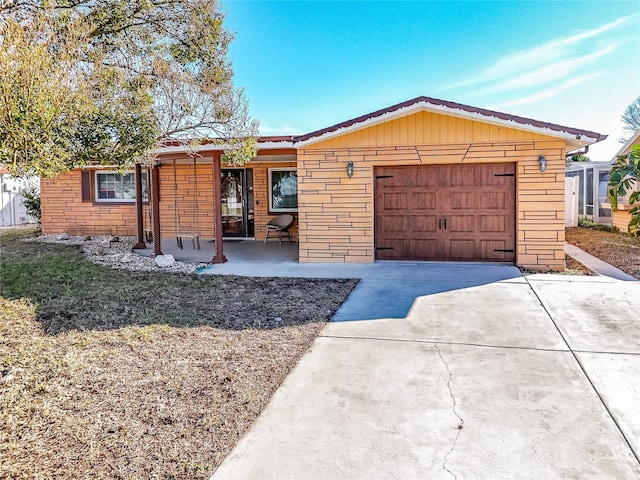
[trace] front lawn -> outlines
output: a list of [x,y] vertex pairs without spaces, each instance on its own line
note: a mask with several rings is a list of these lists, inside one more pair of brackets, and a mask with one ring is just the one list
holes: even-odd
[[207,478],[263,409],[271,395],[355,285],[356,281],[225,277],[118,270],[89,263],[76,247],[21,241],[17,233],[3,233],[0,238],[0,478],[145,478]]

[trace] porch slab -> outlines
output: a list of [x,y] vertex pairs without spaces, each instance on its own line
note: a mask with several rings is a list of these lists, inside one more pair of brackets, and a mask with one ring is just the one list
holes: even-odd
[[[298,263],[298,245],[294,242],[283,242],[281,246],[277,241],[262,242],[249,239],[228,239],[223,241],[223,251],[230,264],[242,264],[246,269],[246,264]],[[209,263],[215,254],[215,242],[210,238],[200,238],[200,250],[194,249],[190,240],[183,241],[183,248],[180,249],[174,236],[173,238],[163,238],[161,242],[161,249],[163,254],[172,254],[177,261],[189,263]],[[148,256],[153,256],[153,249],[151,244],[147,244],[148,248],[135,251],[141,255]]]

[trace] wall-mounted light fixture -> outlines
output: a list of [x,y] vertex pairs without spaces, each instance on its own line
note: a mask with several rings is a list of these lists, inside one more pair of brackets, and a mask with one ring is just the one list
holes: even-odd
[[540,172],[543,173],[544,173],[547,167],[547,161],[544,155],[540,155],[538,159]]
[[351,179],[354,173],[354,165],[353,161],[348,161],[346,169],[347,174],[350,179]]

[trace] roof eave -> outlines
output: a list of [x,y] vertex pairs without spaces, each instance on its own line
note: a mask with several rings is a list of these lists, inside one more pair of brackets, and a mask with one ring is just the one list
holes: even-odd
[[622,147],[611,160],[612,163],[616,163],[615,162],[619,156],[624,155],[626,151],[631,149],[629,148],[633,146],[633,145],[640,142],[640,128]]
[[[154,150],[155,154],[160,155],[191,152],[202,153],[217,151],[223,151],[229,147],[229,145],[213,143],[208,143],[192,147],[188,147],[184,145],[172,145],[159,147]],[[278,149],[295,148],[291,139],[286,140],[270,139],[266,140],[257,139],[256,147],[257,151]]]
[[[607,136],[592,132],[555,125],[515,116],[505,115],[487,110],[479,109],[451,102],[432,103],[422,98],[415,101],[405,102],[396,106],[381,110],[314,132],[294,138],[293,143],[296,148],[304,147],[322,141],[418,112],[425,111],[474,120],[506,127],[529,131],[566,140],[567,146],[573,149],[580,148],[604,140]],[[540,124],[535,125],[526,121]]]

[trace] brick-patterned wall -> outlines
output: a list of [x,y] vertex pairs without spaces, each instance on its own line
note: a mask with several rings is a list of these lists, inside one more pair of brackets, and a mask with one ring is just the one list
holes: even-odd
[[71,235],[135,235],[136,231],[135,203],[127,204],[96,203],[92,201],[82,202],[81,171],[75,170],[51,179],[42,179],[41,184],[42,214],[42,229],[44,234],[54,234],[66,232]]
[[[564,270],[565,216],[565,193],[564,189],[565,167],[565,141],[534,141],[527,147],[522,146],[517,152],[517,182],[516,186],[517,202],[517,242],[516,263],[521,266],[536,270]],[[538,155],[544,155],[547,160],[547,169],[542,175],[539,170]]]
[[[253,160],[245,166],[252,169],[253,173],[254,193],[254,214],[255,236],[256,240],[264,240],[266,233],[266,224],[272,219],[281,214],[269,212],[269,205],[268,170],[271,168],[296,168],[296,162],[275,162],[271,161],[261,162],[259,160]],[[297,222],[298,216],[296,212],[290,212],[294,217],[294,222],[290,230],[292,239],[296,239],[298,232]]]
[[[374,262],[373,215],[373,166],[499,162],[517,162],[516,201],[517,216],[516,239],[517,244],[516,263],[525,267],[542,270],[562,270],[564,266],[564,141],[543,138],[526,140],[414,145],[407,146],[338,147],[334,138],[330,145],[324,144],[313,145],[298,151],[300,247],[300,262]],[[541,175],[538,165],[538,157],[541,153],[548,159],[547,171]],[[349,179],[346,174],[347,161],[353,161],[355,168],[353,178]]]
[[195,234],[210,238],[214,238],[213,203],[213,164],[200,162],[196,164],[195,173],[193,162],[188,160],[177,160],[175,166],[172,160],[163,160],[159,166],[160,188],[159,196],[161,233],[163,237],[170,237],[180,233],[184,235]]
[[[136,235],[135,204],[114,204],[82,201],[81,170],[76,170],[42,182],[43,216],[43,233],[67,233],[73,235]],[[162,159],[159,169],[160,183],[160,216],[162,237],[171,237],[177,233],[188,234],[196,233],[206,238],[214,238],[213,204],[213,166],[210,159],[200,159],[196,165],[195,174],[193,162],[186,158],[178,158],[174,164],[173,159]],[[260,161],[259,157],[245,166],[252,169],[254,180],[254,208],[255,238],[262,241],[266,233],[266,224],[279,213],[269,213],[268,188],[268,168],[297,167],[295,162]],[[150,224],[147,205],[144,205],[144,224],[147,229]],[[297,214],[293,213],[295,226],[291,229],[292,239],[297,237]]]
[[[214,228],[213,165],[209,159],[204,159],[196,164],[197,183],[194,179],[194,167],[192,161],[178,158],[174,168],[173,159],[163,160],[160,169],[160,208],[161,230],[163,236],[172,236],[179,231],[184,234],[197,233],[203,237],[214,238]],[[255,240],[263,240],[266,233],[266,223],[279,214],[269,212],[268,189],[268,168],[297,167],[295,162],[260,161],[259,157],[244,166],[253,171],[254,217]],[[298,223],[294,220],[294,226],[291,230],[292,238],[296,238]],[[294,219],[298,218],[295,212]]]

